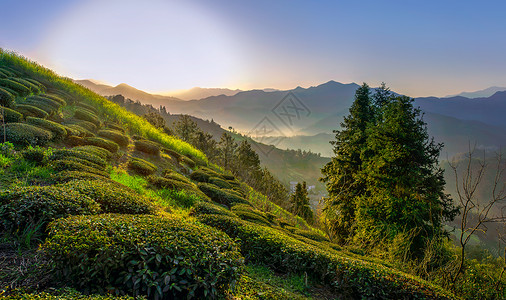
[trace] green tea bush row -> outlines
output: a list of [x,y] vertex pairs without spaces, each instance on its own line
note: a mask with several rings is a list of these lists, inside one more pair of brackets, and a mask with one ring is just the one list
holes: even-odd
[[248,205],[248,201],[241,197],[235,194],[231,193],[231,190],[227,190],[221,189],[216,186],[210,184],[204,183],[198,183],[198,187],[200,190],[214,201],[221,204],[231,207],[236,204],[244,203]]
[[187,178],[183,175],[170,169],[166,169],[164,172],[163,177],[169,179],[180,181],[188,184],[192,184],[192,182]]
[[109,129],[118,131],[124,134],[125,134],[125,129],[123,128],[119,125],[114,123],[108,122],[106,122],[105,127]]
[[85,146],[81,146],[73,148],[72,150],[74,150],[91,154],[98,156],[104,160],[108,160],[112,157],[112,153],[109,151],[103,148],[95,146],[89,145]]
[[74,113],[74,118],[90,122],[98,126],[100,123],[100,122],[97,116],[92,112],[86,109],[82,108],[77,108]]
[[0,202],[2,205],[0,208],[0,218],[3,228],[8,232],[12,232],[22,231],[27,228],[33,229],[54,219],[71,215],[95,214],[100,212],[100,206],[88,196],[82,194],[68,186],[32,186],[14,190],[8,190],[0,195]]
[[217,186],[221,188],[227,189],[231,189],[232,187],[233,186],[226,181],[218,177],[210,177],[208,182]]
[[106,180],[106,181],[89,180],[85,181],[71,181],[63,185],[78,191],[96,201],[100,206],[104,213],[138,214],[153,214],[157,211],[157,207],[155,205],[150,199],[138,194],[129,188],[118,183]]
[[64,149],[54,150],[49,160],[54,160],[72,158],[76,158],[86,160],[92,163],[97,166],[102,170],[104,170],[107,164],[105,160],[100,156],[96,154],[91,152],[81,151],[78,149],[75,148],[71,149]]
[[189,168],[193,168],[192,169],[196,167],[196,163],[191,159],[186,156],[182,155],[179,158],[179,163],[180,163],[187,165]]
[[58,183],[66,183],[72,181],[86,181],[95,180],[111,182],[110,179],[107,178],[102,175],[99,175],[83,171],[78,170],[74,170],[72,171],[62,171],[55,173],[51,175],[51,182]]
[[121,294],[146,295],[153,299],[212,298],[224,297],[227,289],[238,279],[243,267],[243,259],[235,242],[222,232],[201,224],[174,218],[147,216],[101,215],[97,216],[79,216],[56,220],[50,226],[49,237],[42,248],[54,262],[57,271],[61,278],[77,288],[93,292],[111,290]]
[[24,80],[29,82],[33,84],[41,91],[42,91],[42,92],[46,90],[46,87],[40,82],[32,78],[28,78],[26,77],[22,79],[24,79]]
[[21,121],[23,117],[24,116],[20,113],[14,110],[7,107],[4,107],[0,106],[0,114],[3,110],[3,114],[4,120],[6,123],[16,123]]
[[15,92],[18,96],[22,96],[24,97],[30,94],[30,89],[22,84],[13,80],[4,78],[5,79],[0,79],[0,87],[4,87],[9,89]]
[[118,144],[119,146],[124,147],[128,146],[129,142],[129,138],[125,135],[120,132],[113,130],[101,130],[99,131],[98,132],[98,136],[111,140]]
[[160,153],[160,148],[159,144],[156,143],[148,140],[137,140],[134,142],[135,148],[135,150],[149,154],[158,156]]
[[67,103],[64,99],[57,95],[53,94],[48,94],[47,93],[39,95],[42,96],[46,98],[52,99],[52,100],[57,102],[61,105],[59,106],[66,106],[67,104]]
[[15,110],[21,113],[26,116],[30,116],[42,118],[46,119],[49,115],[47,112],[37,107],[30,105],[19,104],[15,104],[11,107]]
[[4,89],[0,88],[0,104],[1,106],[10,107],[12,103],[14,100],[14,96],[10,93]]
[[269,226],[271,225],[270,223],[262,212],[255,210],[251,205],[241,204],[237,204],[232,207],[231,210],[233,212],[241,219],[256,223],[263,225]]
[[79,125],[75,124],[69,124],[65,126],[75,131],[74,132],[74,133],[77,132],[77,134],[73,134],[76,136],[83,137],[94,137],[95,135],[95,134],[88,130],[84,128]]
[[105,149],[112,153],[116,153],[119,149],[119,145],[116,143],[112,141],[97,137],[85,137],[84,140],[85,145],[90,145],[100,147]]
[[67,131],[63,125],[62,127],[62,125],[52,121],[39,118],[33,117],[28,116],[26,119],[26,123],[45,129],[53,133],[53,139],[58,140],[60,140],[67,136]]
[[21,84],[29,89],[31,93],[40,93],[41,91],[38,86],[27,80],[22,78],[16,77],[11,77],[10,80],[17,82]]
[[76,119],[65,120],[64,124],[68,125],[73,124],[77,125],[91,132],[95,132],[98,130],[97,125],[94,124],[94,123],[82,120]]
[[50,114],[54,111],[58,110],[62,105],[58,102],[50,98],[38,95],[32,95],[34,96],[30,96],[25,99],[18,101],[18,103],[23,104],[35,106],[46,111],[49,115]]
[[78,107],[83,108],[93,113],[94,114],[98,114],[98,110],[94,107],[88,104],[81,101],[80,101],[76,103],[77,108]]
[[157,167],[153,164],[145,160],[138,158],[136,158],[132,157],[128,163],[128,168],[136,173],[140,174],[145,176],[153,174],[157,169]]
[[442,299],[453,298],[441,289],[413,276],[379,265],[339,255],[338,252],[308,244],[291,237],[275,229],[251,224],[241,220],[220,215],[202,215],[197,218],[203,223],[222,230],[231,237],[240,239],[242,253],[248,261],[263,264],[281,272],[291,272],[295,273],[306,272],[310,275],[333,287],[334,291],[345,297],[357,298],[394,299],[408,298],[413,299],[419,298]]
[[[34,145],[32,146],[39,145],[43,146],[48,143],[52,138],[52,133],[44,129],[27,124],[21,123],[9,123],[5,125],[5,139],[10,142],[16,145],[21,146]],[[0,140],[4,140],[4,132],[2,129],[0,132]]]
[[313,231],[309,230],[302,230],[298,229],[294,231],[294,234],[299,235],[312,240],[319,242],[329,242],[329,239],[325,236]]
[[59,172],[66,171],[80,171],[98,175],[104,177],[109,177],[109,174],[102,170],[98,169],[93,166],[90,166],[90,163],[84,160],[81,160],[77,158],[72,158],[68,158],[51,161],[49,165],[52,169]]
[[200,202],[198,203],[197,203],[192,207],[190,211],[190,215],[194,216],[207,215],[222,215],[234,218],[237,218],[237,215],[236,215],[228,209],[217,204],[209,202]]

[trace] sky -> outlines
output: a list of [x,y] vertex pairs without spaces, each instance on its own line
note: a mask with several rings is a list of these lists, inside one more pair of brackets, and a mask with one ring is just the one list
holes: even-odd
[[309,1],[157,0],[52,0],[44,1],[0,0],[0,47],[21,54],[54,70],[61,75],[77,79],[94,79],[113,85],[125,83],[146,91],[159,93],[196,87],[217,87],[238,89],[270,88],[287,89],[313,86],[332,80],[344,83],[367,83],[373,87],[385,82],[393,90],[413,97],[426,96],[441,96],[482,89],[492,86],[506,86],[506,1],[414,1],[409,0],[395,1]]

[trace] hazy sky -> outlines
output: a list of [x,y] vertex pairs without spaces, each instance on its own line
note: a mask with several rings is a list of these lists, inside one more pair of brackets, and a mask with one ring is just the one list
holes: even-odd
[[63,75],[78,79],[93,78],[115,85],[124,82],[141,89],[156,92],[190,88],[195,86],[240,88],[245,89],[270,87],[284,89],[313,86],[330,80],[342,82],[366,82],[374,86],[384,81],[395,91],[413,96],[444,95],[481,89],[491,86],[506,86],[506,1],[408,1],[276,1],[188,0],[180,1],[158,0],[50,0],[44,1],[0,0],[0,47],[15,51],[52,69]]

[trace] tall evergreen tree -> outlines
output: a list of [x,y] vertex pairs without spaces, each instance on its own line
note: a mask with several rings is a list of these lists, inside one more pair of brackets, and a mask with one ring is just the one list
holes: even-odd
[[360,176],[360,182],[366,182],[367,191],[358,198],[356,217],[356,240],[368,243],[380,239],[392,240],[400,234],[409,237],[409,253],[415,257],[421,254],[424,246],[427,241],[442,232],[442,221],[453,219],[457,211],[452,205],[452,200],[443,192],[445,183],[442,169],[438,167],[438,159],[442,144],[436,144],[428,135],[426,125],[421,117],[420,109],[414,108],[412,103],[413,99],[405,96],[393,97],[380,107],[381,118],[375,126],[370,126],[367,132],[367,147],[371,156],[364,160]]
[[195,133],[198,129],[198,125],[191,119],[189,115],[181,115],[178,121],[174,123],[174,130],[177,135],[184,141],[189,142],[191,143]]
[[309,201],[307,189],[306,182],[301,183],[297,183],[295,188],[295,192],[291,195],[290,200],[292,207],[292,212],[297,215],[309,222],[313,222],[313,213],[310,206]]
[[337,236],[339,242],[344,242],[351,236],[355,220],[355,210],[357,197],[363,194],[365,190],[365,184],[358,175],[361,169],[362,163],[362,153],[366,148],[366,130],[368,126],[374,119],[374,112],[371,103],[371,94],[369,86],[364,83],[356,92],[354,101],[349,111],[349,115],[344,118],[344,122],[340,124],[343,129],[339,131],[335,130],[335,140],[330,142],[334,147],[333,151],[335,155],[332,159],[322,170],[323,177],[320,180],[326,184],[328,196],[325,200],[325,206],[324,211],[331,220],[332,225],[332,229]]
[[260,160],[258,155],[251,147],[247,140],[243,140],[239,145],[236,150],[236,156],[237,162],[234,169],[235,169],[234,174],[235,173],[245,180],[246,182],[252,184],[253,180],[257,179],[260,171]]
[[219,143],[220,149],[219,156],[218,154],[218,159],[220,163],[225,169],[229,170],[233,167],[235,150],[237,147],[237,145],[230,134],[226,132],[224,132],[221,137],[221,139]]

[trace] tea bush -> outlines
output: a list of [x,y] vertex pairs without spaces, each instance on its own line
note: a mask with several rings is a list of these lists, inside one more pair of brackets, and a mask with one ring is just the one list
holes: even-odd
[[304,230],[296,229],[294,232],[294,234],[299,235],[312,240],[319,242],[329,242],[329,239],[325,236],[316,232],[309,230]]
[[222,215],[234,218],[237,218],[237,215],[236,215],[228,209],[217,204],[209,202],[200,202],[198,203],[197,203],[192,207],[190,211],[190,215],[194,216],[205,215]]
[[185,183],[192,184],[192,182],[187,178],[185,176],[170,169],[166,169],[164,172],[164,173],[163,177],[169,179],[180,181]]
[[210,177],[208,182],[217,186],[221,188],[227,189],[231,189],[232,187],[233,186],[226,181],[218,177]]
[[121,294],[146,295],[154,299],[208,298],[223,297],[229,286],[235,283],[243,269],[243,259],[235,242],[222,232],[201,224],[174,218],[147,216],[101,215],[97,216],[78,216],[57,220],[50,225],[49,237],[41,249],[54,261],[56,269],[61,278],[78,288],[93,292],[111,290]]
[[136,173],[140,174],[145,176],[153,174],[157,169],[157,167],[153,164],[145,160],[137,158],[132,157],[129,162],[128,164],[128,168]]
[[46,98],[52,99],[52,100],[57,102],[62,106],[66,106],[67,104],[67,103],[64,99],[57,95],[53,94],[42,94],[39,96],[42,96]]
[[77,133],[76,135],[80,137],[94,137],[95,135],[95,134],[88,130],[84,128],[79,125],[75,124],[69,124],[65,126],[69,128],[71,128],[74,132],[78,132]]
[[31,93],[40,93],[41,91],[38,86],[29,81],[26,80],[22,78],[12,77],[11,76],[10,80],[17,82],[21,84],[29,89]]
[[206,183],[209,182],[211,175],[208,174],[204,172],[199,169],[195,171],[190,174],[190,179],[194,180],[194,181]]
[[67,136],[67,131],[64,126],[55,122],[48,120],[43,119],[30,116],[26,118],[26,123],[45,129],[53,133],[53,139],[58,140],[60,140]]
[[214,201],[221,204],[225,205],[229,207],[234,206],[232,205],[243,203],[248,204],[247,200],[230,192],[230,190],[225,190],[221,189],[216,186],[210,184],[204,183],[198,183],[198,187],[200,190]]
[[179,162],[186,165],[191,168],[195,168],[196,164],[193,160],[183,155],[182,154],[179,158]]
[[252,206],[244,204],[237,204],[232,207],[231,210],[233,212],[241,219],[256,223],[267,226],[268,226],[272,225],[270,223],[262,212],[255,210]]
[[95,146],[89,145],[85,146],[74,147],[72,150],[88,153],[93,155],[98,156],[104,160],[108,160],[112,157],[112,153],[109,151],[103,148]]
[[117,143],[102,138],[96,137],[86,137],[85,139],[84,137],[84,142],[86,145],[90,145],[100,147],[105,149],[112,153],[116,153],[119,149],[119,145]]
[[49,114],[53,113],[53,112],[58,110],[60,108],[61,104],[58,102],[49,98],[44,97],[37,95],[33,95],[35,96],[26,97],[28,98],[18,101],[16,102],[20,104],[21,104],[34,106],[45,111]]
[[106,122],[106,128],[118,131],[124,134],[125,134],[125,129],[120,126],[120,125],[109,122]]
[[[52,133],[44,129],[27,124],[21,123],[9,123],[5,125],[5,130],[6,140],[14,144],[19,146],[36,145],[40,145],[42,146],[48,143],[52,138]],[[0,129],[0,140],[4,140],[4,131]]]
[[71,149],[62,149],[54,150],[51,156],[50,155],[50,160],[55,160],[71,158],[75,158],[85,160],[92,163],[97,166],[100,170],[104,170],[107,164],[104,158],[92,152],[83,151],[76,148]]
[[26,160],[34,163],[37,165],[42,165],[45,160],[47,156],[47,150],[38,146],[34,147],[30,146],[29,147],[21,152],[21,156]]
[[49,115],[47,112],[37,107],[30,105],[19,104],[15,104],[11,107],[15,110],[21,113],[26,116],[30,116],[42,118],[46,119]]
[[16,123],[21,121],[23,117],[24,116],[20,113],[12,109],[5,107],[0,106],[0,114],[3,110],[3,113],[4,119],[6,123]]
[[95,214],[100,212],[100,206],[88,196],[81,194],[70,186],[31,186],[13,190],[8,190],[0,195],[0,201],[3,205],[0,208],[0,218],[3,228],[8,232],[13,232],[22,231],[26,228],[35,228],[52,220],[70,215],[74,215]]
[[49,165],[53,170],[58,172],[67,171],[80,171],[98,175],[106,178],[109,177],[109,174],[99,169],[94,166],[90,166],[90,164],[88,161],[76,158],[69,157],[67,158],[51,161]]
[[119,146],[124,147],[128,146],[129,142],[129,138],[125,135],[120,132],[113,130],[101,130],[97,132],[99,136],[110,140],[113,141],[119,145]]
[[74,118],[90,122],[98,126],[100,123],[100,122],[97,116],[92,112],[86,109],[82,108],[77,108],[79,109],[76,109],[74,114]]
[[13,80],[4,78],[5,79],[0,79],[0,87],[4,87],[9,89],[13,91],[18,95],[24,97],[30,94],[30,89],[22,84],[17,82]]
[[160,148],[159,144],[156,143],[148,140],[137,140],[134,142],[135,148],[135,150],[149,154],[158,156],[160,153]]
[[79,126],[91,132],[95,132],[98,130],[96,125],[94,123],[87,121],[76,119],[68,119],[70,120],[66,120],[64,124],[74,124]]
[[98,110],[94,107],[88,104],[81,101],[80,101],[76,103],[76,106],[83,108],[95,114],[98,114]]
[[333,287],[334,291],[346,298],[370,298],[393,299],[407,298],[414,299],[418,298],[443,299],[452,299],[453,297],[438,287],[434,286],[420,279],[386,267],[340,255],[331,249],[325,249],[299,241],[275,229],[251,224],[241,220],[220,215],[202,215],[197,218],[203,223],[222,230],[231,237],[240,239],[242,253],[248,261],[263,264],[281,272],[290,272],[295,273],[304,272]]
[[0,88],[0,104],[1,106],[10,107],[12,103],[14,100],[14,96],[10,93],[4,89]]
[[100,206],[104,213],[138,214],[153,214],[157,211],[157,207],[155,205],[150,199],[138,194],[129,188],[120,184],[107,180],[108,181],[87,180],[85,181],[73,181],[63,184],[63,185],[78,191],[96,201]]

